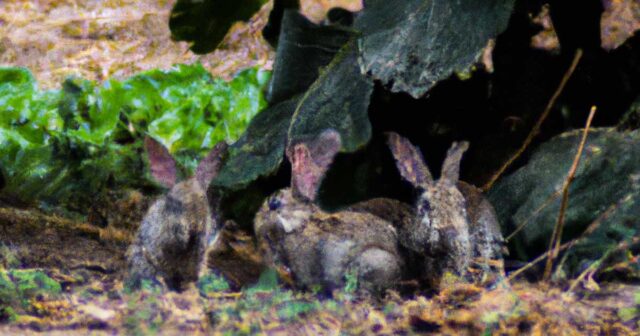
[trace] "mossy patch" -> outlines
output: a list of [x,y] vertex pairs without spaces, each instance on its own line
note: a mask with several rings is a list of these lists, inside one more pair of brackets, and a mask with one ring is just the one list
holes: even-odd
[[0,321],[12,321],[21,313],[29,311],[32,307],[32,300],[48,300],[58,298],[62,291],[61,285],[42,271],[29,269],[21,270],[8,270],[0,269]]

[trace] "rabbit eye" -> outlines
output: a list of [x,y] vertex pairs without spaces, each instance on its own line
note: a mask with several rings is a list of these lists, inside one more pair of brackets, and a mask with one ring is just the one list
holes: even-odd
[[431,206],[429,202],[430,201],[424,200],[423,199],[418,210],[419,211],[419,215],[423,216],[427,214],[431,211]]
[[269,209],[272,211],[276,210],[282,206],[280,205],[282,205],[280,200],[276,198],[271,198],[268,202]]

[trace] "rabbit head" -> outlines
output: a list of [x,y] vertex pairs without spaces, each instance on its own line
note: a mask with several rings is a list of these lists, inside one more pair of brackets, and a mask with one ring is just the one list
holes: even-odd
[[129,251],[128,259],[129,265],[129,284],[136,287],[142,279],[161,278],[170,289],[179,289],[183,284],[197,279],[204,248],[215,225],[216,216],[212,213],[206,194],[207,185],[217,174],[221,166],[222,157],[228,147],[224,142],[218,143],[198,165],[195,176],[184,181],[177,183],[176,165],[175,161],[166,148],[151,138],[145,138],[145,148],[149,158],[151,174],[160,184],[171,189],[150,207],[141,224],[134,242]]
[[[291,164],[292,173],[291,180],[291,187],[278,191],[269,197],[259,212],[255,228],[257,233],[266,230],[282,230],[286,233],[293,231],[303,225],[305,218],[317,211],[317,207],[312,203],[316,200],[321,181],[341,146],[341,140],[339,134],[333,130],[327,130],[313,141],[299,143],[290,145],[287,149],[286,154]],[[270,227],[261,227],[265,223]]]
[[407,139],[391,132],[388,136],[388,144],[394,157],[401,176],[421,192],[416,203],[416,218],[413,224],[401,235],[404,243],[408,248],[416,252],[424,254],[438,265],[427,266],[463,274],[469,264],[472,250],[470,238],[469,220],[464,196],[457,186],[462,156],[469,146],[467,142],[454,142],[448,151],[443,164],[440,178],[436,182],[430,172],[419,149],[415,147]]

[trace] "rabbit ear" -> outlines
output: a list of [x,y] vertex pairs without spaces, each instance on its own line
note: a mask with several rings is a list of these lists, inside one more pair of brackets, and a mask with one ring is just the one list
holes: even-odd
[[151,174],[155,180],[165,187],[170,188],[175,185],[177,178],[177,173],[175,160],[170,154],[167,148],[151,137],[147,136],[144,141],[144,146],[148,156]]
[[409,140],[393,132],[387,134],[388,145],[395,159],[397,167],[402,177],[416,187],[426,187],[433,184],[433,178],[427,166],[426,165],[420,150],[412,145]]
[[339,133],[334,130],[329,129],[322,132],[315,140],[300,143],[293,145],[291,143],[287,149],[287,156],[292,166],[292,177],[291,186],[295,195],[301,196],[307,200],[312,201],[316,199],[320,183],[332,162],[335,156],[339,151],[341,147],[341,139]]
[[228,146],[223,140],[214,146],[214,147],[207,155],[206,157],[201,160],[197,167],[195,175],[197,180],[204,189],[206,189],[211,181],[216,177],[222,166],[223,158],[227,152]]
[[448,151],[442,167],[442,170],[440,180],[442,181],[449,182],[453,184],[457,183],[459,179],[460,165],[464,152],[468,149],[469,143],[465,141],[461,142],[454,142]]

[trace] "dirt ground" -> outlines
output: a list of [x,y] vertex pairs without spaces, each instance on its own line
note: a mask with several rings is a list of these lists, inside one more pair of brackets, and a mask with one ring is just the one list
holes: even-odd
[[[229,289],[212,292],[202,296],[194,286],[181,293],[147,289],[129,293],[123,286],[124,255],[132,232],[103,229],[30,210],[0,208],[0,241],[10,246],[23,266],[42,270],[62,285],[62,295],[55,298],[34,298],[27,313],[22,314],[13,322],[0,326],[1,334],[33,334],[43,332],[50,334],[166,334],[251,334],[255,333],[281,335],[298,334],[408,334],[421,333],[464,334],[599,335],[637,335],[640,317],[623,313],[635,308],[640,287],[621,284],[603,284],[596,290],[579,286],[571,292],[565,286],[552,286],[500,279],[487,286],[453,283],[445,285],[442,291],[433,295],[402,295],[390,291],[384,300],[374,300],[335,292],[333,298],[318,299],[314,294],[283,289],[234,291]],[[299,310],[308,305],[314,309]]]

